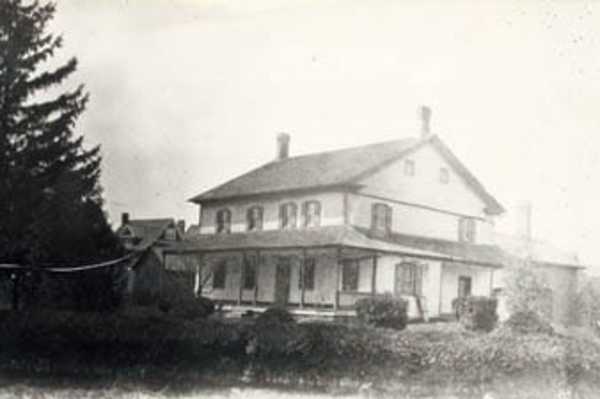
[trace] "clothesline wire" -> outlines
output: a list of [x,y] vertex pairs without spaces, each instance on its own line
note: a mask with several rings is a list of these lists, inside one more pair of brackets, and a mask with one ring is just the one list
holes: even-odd
[[57,273],[65,273],[86,271],[110,267],[128,260],[139,254],[135,252],[131,253],[119,258],[111,260],[93,264],[82,265],[67,267],[42,267],[38,268],[30,266],[11,263],[0,263],[0,269],[13,270],[36,270]]

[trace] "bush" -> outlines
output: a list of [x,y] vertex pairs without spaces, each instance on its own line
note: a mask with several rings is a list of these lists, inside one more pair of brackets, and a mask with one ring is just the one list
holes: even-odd
[[471,297],[457,298],[452,302],[455,306],[460,323],[466,328],[470,330],[481,330],[489,332],[494,328],[498,319],[498,316],[496,312],[497,304],[497,299],[483,296],[469,296]]
[[514,332],[524,334],[553,334],[553,329],[549,322],[546,321],[534,311],[522,311],[513,313],[504,323],[504,325]]
[[260,324],[285,324],[292,323],[295,321],[292,315],[285,308],[279,307],[270,307],[262,313],[258,315],[256,322]]
[[407,302],[404,300],[387,294],[383,296],[363,298],[356,302],[356,311],[358,319],[365,324],[381,327],[391,328],[401,330],[405,328],[407,321]]
[[175,317],[193,320],[193,319],[206,318],[215,312],[215,305],[213,301],[205,297],[195,297],[190,295],[189,297],[179,297],[168,299],[162,299],[159,303],[159,309],[164,312],[166,312]]

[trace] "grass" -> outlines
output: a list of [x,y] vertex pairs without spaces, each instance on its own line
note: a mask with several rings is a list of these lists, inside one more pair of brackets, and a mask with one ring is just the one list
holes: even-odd
[[501,328],[487,334],[467,331],[455,323],[412,324],[402,331],[321,322],[289,323],[255,323],[249,320],[213,319],[184,320],[147,309],[111,314],[58,312],[0,313],[0,382],[13,397],[37,397],[34,392],[45,392],[49,395],[71,392],[77,397],[160,397],[166,395],[185,398],[196,395],[236,397],[238,391],[231,391],[231,387],[242,390],[244,394],[253,395],[255,387],[285,388],[288,396],[292,397],[296,388],[317,397],[324,392],[350,395],[359,394],[364,387],[381,395],[415,397],[443,392],[449,395],[471,389],[475,395],[490,391],[523,393],[526,386],[533,392],[539,391],[538,380],[545,381],[542,392],[551,397],[566,385],[597,392],[595,383],[600,382],[600,342],[573,334],[535,335],[518,335]]

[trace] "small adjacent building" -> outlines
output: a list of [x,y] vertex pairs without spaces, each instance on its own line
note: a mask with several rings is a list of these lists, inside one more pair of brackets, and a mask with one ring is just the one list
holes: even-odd
[[[126,250],[137,254],[128,266],[127,294],[136,302],[145,303],[154,302],[160,295],[166,280],[165,267],[165,257],[164,250],[167,246],[182,241],[184,237],[185,224],[183,221],[177,222],[172,218],[142,219],[130,219],[129,213],[122,213],[121,224],[116,232]],[[172,264],[171,269],[189,269],[189,267],[181,265],[181,257],[170,259]]]

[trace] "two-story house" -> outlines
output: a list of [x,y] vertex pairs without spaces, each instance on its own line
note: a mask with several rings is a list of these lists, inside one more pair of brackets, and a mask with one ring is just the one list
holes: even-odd
[[294,309],[317,309],[324,312],[343,314],[361,297],[386,293],[409,298],[411,316],[435,317],[452,313],[452,302],[456,297],[470,295],[488,295],[492,293],[494,271],[502,266],[504,253],[492,244],[494,219],[504,209],[438,137],[429,132],[429,108],[422,109],[422,131],[420,136],[340,150],[293,157],[289,156],[290,135],[280,134],[277,138],[276,159],[258,168],[192,198],[192,202],[200,206],[199,234],[171,252],[198,255],[202,278],[202,295],[233,306],[253,306],[284,305]]

